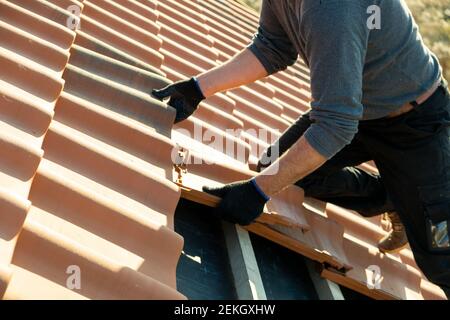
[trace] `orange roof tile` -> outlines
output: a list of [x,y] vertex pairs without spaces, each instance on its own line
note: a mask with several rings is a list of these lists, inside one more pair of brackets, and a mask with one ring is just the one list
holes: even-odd
[[[148,95],[152,88],[160,88],[174,81],[191,76],[215,66],[229,58],[248,44],[258,24],[257,14],[236,1],[192,0],[32,0],[0,0],[0,151],[0,297],[7,299],[184,299],[176,289],[175,272],[184,239],[173,231],[173,215],[181,194],[171,158],[177,144],[188,151],[187,173],[182,175],[182,185],[198,190],[205,184],[217,185],[250,177],[262,150],[309,107],[309,73],[302,60],[284,71],[250,85],[211,97],[202,103],[196,115],[173,127],[174,110]],[[376,240],[385,233],[382,219],[364,219],[352,212],[303,197],[302,189],[291,187],[268,203],[263,216],[248,229],[324,264],[322,276],[376,298],[443,299],[441,290],[426,280],[416,266],[410,250],[405,248],[399,255],[383,255],[376,248]],[[243,156],[240,160],[224,153],[220,146],[207,143],[201,138],[205,132],[223,138],[234,150],[241,149]],[[371,265],[381,266],[384,278],[379,289],[367,290],[366,269]],[[81,269],[82,285],[81,290],[71,290],[65,285],[71,265]],[[226,129],[266,129],[271,135],[268,142],[244,131],[236,137]],[[67,24],[74,26],[74,13],[68,9],[74,4],[82,11],[80,28],[74,32]],[[204,162],[215,160],[212,166]]]
[[[161,41],[156,33],[145,33],[136,26],[118,19],[106,9],[123,9],[108,2],[84,1],[85,14],[82,19],[83,35],[79,37],[65,26],[70,13],[48,1],[1,1],[0,45],[1,75],[1,123],[4,142],[0,182],[2,230],[0,240],[0,294],[5,299],[136,299],[175,299],[184,297],[176,291],[175,270],[184,240],[173,231],[173,214],[180,196],[180,190],[172,181],[171,153],[174,145],[170,138],[175,111],[148,96],[147,89],[167,85],[167,80],[148,71],[161,65],[163,57],[158,51]],[[81,269],[81,290],[70,290],[66,285],[70,265]],[[132,38],[138,37],[152,46],[144,46]],[[67,6],[80,2],[66,1]],[[81,45],[73,43],[77,36]]]

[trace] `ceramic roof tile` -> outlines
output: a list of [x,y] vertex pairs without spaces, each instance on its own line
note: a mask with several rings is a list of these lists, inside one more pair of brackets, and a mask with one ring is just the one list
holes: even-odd
[[[64,5],[59,7],[51,1],[1,1],[0,20],[0,56],[2,67],[0,82],[1,97],[0,110],[4,152],[9,152],[2,159],[0,170],[0,198],[2,226],[0,241],[0,295],[7,299],[144,299],[185,298],[176,291],[175,271],[184,240],[173,231],[173,214],[181,192],[172,181],[171,153],[174,146],[170,136],[175,110],[149,97],[148,90],[169,84],[166,79],[151,72],[160,69],[162,55],[157,51],[162,42],[158,37],[159,28],[154,24],[153,34],[142,32],[141,27],[119,19],[104,8],[94,5],[99,1],[83,2],[88,15],[82,17],[82,35],[77,45],[73,44],[76,34],[64,25],[72,16]],[[82,273],[82,287],[79,291],[66,288],[67,270],[71,266],[78,266]],[[116,16],[122,9],[124,17],[131,12],[105,2]],[[133,38],[138,37],[152,46],[141,46]],[[80,4],[76,1],[65,1],[65,5]]]
[[[0,141],[2,153],[0,164],[0,220],[5,221],[0,227],[0,295],[7,299],[53,298],[64,299],[184,299],[176,290],[175,270],[184,240],[173,231],[173,214],[181,193],[175,182],[200,191],[203,184],[218,185],[251,177],[260,153],[291,123],[310,107],[309,71],[301,60],[286,70],[261,81],[207,99],[193,117],[173,127],[174,109],[150,97],[149,91],[206,70],[230,58],[249,42],[258,25],[257,14],[235,1],[191,0],[176,1],[172,0],[10,0],[0,2]],[[379,217],[366,220],[349,211],[310,199],[304,199],[302,189],[290,187],[267,204],[264,214],[250,230],[324,264],[322,276],[376,298],[412,298],[443,299],[442,291],[426,280],[416,266],[410,250],[406,248],[396,255],[381,255],[374,244],[385,232],[385,224]],[[382,266],[385,279],[380,290],[366,290],[366,268],[371,264]],[[68,265],[80,267],[84,277],[82,290],[69,290],[66,286]],[[82,11],[80,28],[75,32],[65,26],[75,17],[67,8],[76,4]],[[186,162],[187,174],[173,167],[172,157],[177,148]],[[269,142],[245,130],[236,135],[226,129],[266,130],[270,133]],[[205,134],[222,138],[232,148],[233,155],[208,138]],[[241,152],[242,158],[236,158],[236,150]]]
[[84,48],[92,50],[103,55],[125,63],[156,74],[165,75],[163,71],[136,57],[114,46],[96,38],[93,36],[86,33],[78,29],[75,43],[83,47]]
[[[2,157],[0,171],[1,226],[0,247],[0,292],[1,296],[9,287],[9,283],[14,274],[11,262],[15,253],[15,248],[31,205],[28,198],[33,178],[43,155],[42,145],[43,137],[52,119],[54,106],[61,92],[64,82],[61,77],[61,73],[67,61],[69,54],[68,49],[73,41],[75,33],[64,29],[54,22],[14,3],[2,1],[0,5],[1,36],[0,45],[0,58],[2,67],[0,73],[0,85],[1,97],[0,101]],[[51,31],[55,38],[50,38],[46,30]]]
[[[197,1],[203,5],[207,5],[216,13],[225,16],[232,24],[237,25],[246,30],[248,36],[252,36],[257,26],[258,19],[253,12],[249,13],[239,5],[236,6],[236,3],[222,3],[219,1],[207,0]],[[243,14],[248,19],[242,19]]]

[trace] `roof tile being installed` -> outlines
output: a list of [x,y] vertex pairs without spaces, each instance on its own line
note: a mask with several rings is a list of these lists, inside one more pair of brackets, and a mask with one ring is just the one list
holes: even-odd
[[[173,231],[173,214],[182,192],[176,182],[198,191],[204,184],[217,185],[254,176],[253,169],[262,150],[307,109],[310,100],[308,70],[301,60],[282,72],[248,86],[217,95],[204,101],[193,117],[174,126],[175,110],[149,96],[151,88],[160,88],[174,81],[198,74],[225,61],[248,44],[257,27],[257,14],[234,1],[196,0],[84,0],[1,0],[0,5],[0,142],[2,146],[0,165],[0,296],[9,299],[184,299],[176,289],[175,273],[184,240]],[[376,249],[376,240],[385,233],[381,219],[364,219],[354,213],[310,199],[304,200],[302,189],[291,187],[268,203],[264,215],[248,229],[325,265],[322,276],[373,297],[401,299],[411,298],[443,299],[441,290],[426,280],[416,266],[410,250],[406,249],[397,255],[383,255]],[[379,289],[367,289],[367,268],[373,265],[381,266],[383,280]],[[173,169],[173,149],[188,154],[187,174]],[[209,134],[221,139],[233,150],[242,150],[242,157],[237,158],[224,151],[221,145],[204,138]],[[68,281],[72,270],[81,270],[81,289],[71,288]],[[264,129],[269,132],[269,141],[262,141],[250,131]],[[75,7],[81,14],[80,28],[73,32],[77,13]],[[242,129],[237,136],[226,129]]]

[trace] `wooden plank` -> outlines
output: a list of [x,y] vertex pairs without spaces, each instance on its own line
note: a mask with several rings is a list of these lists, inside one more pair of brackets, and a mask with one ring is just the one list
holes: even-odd
[[227,222],[223,222],[223,228],[229,256],[231,267],[235,282],[235,286],[237,294],[239,300],[267,300],[266,295],[256,259],[248,232],[242,228],[236,225]]
[[336,271],[331,268],[324,268],[321,273],[321,276],[325,278],[341,285],[350,289],[377,300],[399,300],[398,298],[390,294],[380,290],[376,289],[369,289],[367,285],[348,277],[341,273]]
[[[281,245],[319,263],[330,265],[335,268],[340,269],[346,266],[327,253],[311,247],[307,245],[265,225],[259,221],[243,228]],[[369,289],[366,285],[345,276],[346,274],[332,268],[324,268],[320,274],[321,277],[375,299],[384,300],[397,300],[398,298],[388,293],[374,289]],[[211,195],[200,191],[188,188],[184,186],[180,186],[182,191],[182,197],[189,200],[197,202],[210,207],[216,207],[220,202],[220,198]],[[256,293],[252,293],[247,285],[238,284],[240,288],[242,296],[249,296],[254,297]],[[332,284],[328,283],[329,291],[333,290],[335,297],[340,299],[340,296],[334,285],[334,290]],[[235,266],[236,270],[241,267]]]
[[[351,267],[345,257],[345,253],[341,252],[336,252],[333,256],[333,247],[329,246],[320,249],[316,248],[317,244],[312,238],[310,233],[298,228],[288,227],[282,225],[277,222],[271,221],[271,223],[267,223],[267,214],[263,214],[255,223],[245,227],[248,231],[253,232],[261,236],[320,263],[326,263],[337,269],[342,269],[349,270]],[[220,198],[203,192],[180,185],[183,198],[211,207],[216,207],[220,202]],[[327,219],[315,213],[312,213],[315,218]],[[321,251],[325,248],[327,250]]]
[[221,200],[220,198],[209,194],[204,192],[189,188],[185,186],[178,184],[181,189],[181,197],[187,200],[188,200],[207,206],[212,208],[217,207]]
[[318,296],[320,300],[345,300],[345,299],[339,285],[327,279],[323,278],[320,274],[322,269],[323,269],[323,265],[319,265],[315,262],[311,260],[305,259],[306,264],[309,272],[310,277],[316,290]]
[[327,263],[339,269],[339,268],[343,267],[343,264],[339,262],[333,257],[326,253],[311,247],[306,244],[296,240],[288,236],[257,222],[245,227],[249,231],[259,235],[293,251],[297,252],[310,259],[316,261],[320,263]]
[[[221,200],[220,198],[202,191],[190,188],[184,185],[177,183],[181,190],[181,197],[187,200],[189,200],[212,208],[217,207]],[[265,211],[256,221],[261,223],[265,223],[271,225],[278,225],[299,230],[306,231],[310,228],[307,224],[303,223],[298,223],[294,222],[290,219],[274,211],[272,212]]]
[[[321,221],[326,223],[321,225],[316,221],[312,221],[311,224],[315,230],[305,233],[278,225],[271,226],[267,226],[268,229],[272,229],[293,241],[300,243],[303,246],[321,254],[325,262],[337,269],[342,270],[350,270],[354,269],[348,260],[345,252],[343,249],[343,244],[339,242],[343,239],[343,229],[341,229],[339,225],[333,225],[331,221]],[[323,237],[321,236],[326,233],[330,233],[329,237],[335,241],[331,241],[328,237]],[[318,218],[326,219],[318,216],[312,216],[311,219]],[[336,226],[339,228],[332,228]]]

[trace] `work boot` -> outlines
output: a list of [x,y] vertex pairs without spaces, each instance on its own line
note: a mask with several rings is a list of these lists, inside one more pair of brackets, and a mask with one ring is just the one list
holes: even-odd
[[391,229],[388,234],[379,241],[378,246],[379,250],[384,253],[394,253],[404,248],[408,243],[407,236],[403,225],[400,218],[396,212],[387,212],[385,218],[391,222]]

